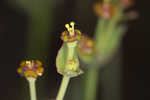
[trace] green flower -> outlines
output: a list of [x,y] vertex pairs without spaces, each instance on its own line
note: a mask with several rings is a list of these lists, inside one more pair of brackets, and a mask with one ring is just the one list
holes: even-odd
[[64,31],[62,34],[61,38],[64,42],[58,53],[56,60],[56,62],[57,72],[61,74],[62,75],[72,77],[78,76],[79,74],[83,73],[81,69],[79,67],[79,62],[76,48],[79,40],[80,40],[81,36],[81,32],[78,30],[74,30],[74,24],[76,23],[72,22],[70,23],[71,27],[70,28],[69,24],[67,24],[65,25],[67,29],[67,31]]

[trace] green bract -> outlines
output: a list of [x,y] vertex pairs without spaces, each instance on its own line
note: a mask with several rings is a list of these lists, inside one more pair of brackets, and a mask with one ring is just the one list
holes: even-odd
[[[68,54],[75,50],[76,51],[76,47],[68,47],[68,43],[63,43],[63,44],[58,53],[56,61],[57,72],[61,74],[66,76],[73,77],[77,76],[82,73],[83,73],[81,69],[79,67],[79,62],[78,57],[76,52],[73,52],[72,54]],[[72,59],[67,58],[69,57],[69,55],[73,56],[72,57]]]

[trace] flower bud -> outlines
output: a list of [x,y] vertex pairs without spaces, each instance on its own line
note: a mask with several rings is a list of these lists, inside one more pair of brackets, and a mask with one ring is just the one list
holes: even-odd
[[96,3],[94,6],[94,10],[97,16],[100,17],[104,18],[105,19],[111,19],[114,15],[115,14],[117,9],[116,8],[113,4],[109,2],[110,3]]
[[78,51],[80,59],[85,62],[88,63],[92,62],[95,54],[94,55],[95,50],[94,41],[93,39],[86,36],[82,36],[81,40],[79,42],[78,47]]

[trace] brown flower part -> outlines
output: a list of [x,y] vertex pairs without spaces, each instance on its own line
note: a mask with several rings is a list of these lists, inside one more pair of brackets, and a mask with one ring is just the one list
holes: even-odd
[[74,24],[76,23],[72,22],[70,23],[71,27],[70,28],[69,24],[66,24],[65,26],[67,29],[67,31],[64,31],[62,34],[61,39],[65,42],[73,42],[79,40],[81,37],[81,32],[79,30],[75,29],[74,28]]
[[19,68],[18,67],[17,71],[21,76],[25,76],[26,78],[30,77],[37,78],[37,77],[42,75],[44,71],[44,67],[43,69],[42,64],[39,60],[28,60],[26,61],[22,61]]
[[81,53],[82,54],[85,56],[87,56],[93,54],[94,50],[94,41],[90,38],[86,36],[83,36],[80,41],[78,46],[79,50]]
[[124,8],[128,8],[134,5],[134,0],[120,0],[120,5]]
[[111,19],[114,15],[116,11],[116,10],[115,6],[111,3],[96,3],[94,6],[94,10],[97,16],[107,19]]

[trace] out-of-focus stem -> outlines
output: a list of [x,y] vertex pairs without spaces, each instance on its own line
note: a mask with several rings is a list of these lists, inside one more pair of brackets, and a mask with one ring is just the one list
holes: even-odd
[[[108,40],[112,39],[113,31],[116,27],[116,25],[120,19],[121,17],[122,12],[121,12],[122,10],[120,9],[118,13],[117,12],[116,16],[114,16],[112,20],[109,21],[109,22],[103,19],[100,20],[99,18],[98,21],[95,34],[96,46],[98,51],[96,51],[98,54],[99,50],[101,50],[101,54],[105,55],[107,53],[105,53],[108,47],[107,47],[109,43],[108,44],[106,40]],[[98,72],[99,68],[98,70],[94,65],[95,68],[90,68],[88,69],[85,83],[85,95],[84,100],[96,100],[96,92],[98,81]],[[109,0],[105,0],[104,2],[109,2]]]
[[35,83],[36,79],[31,77],[27,78],[27,79],[29,83],[30,93],[31,100],[36,100],[36,90]]
[[64,76],[62,80],[60,88],[56,98],[56,100],[63,100],[64,97],[69,83],[70,79],[70,77]]
[[89,68],[86,75],[86,76],[85,80],[86,79],[85,83],[86,81],[85,88],[85,95],[84,100],[96,100],[96,94],[97,90],[96,92],[97,88],[98,80],[99,71],[95,68]]
[[100,44],[99,42],[100,42],[99,36],[100,38],[105,32],[107,28],[107,21],[104,19],[98,19],[96,28],[95,32],[95,36],[94,37],[96,42],[96,46]]
[[[99,69],[96,68],[95,63],[94,66],[93,64],[94,68],[90,68],[92,66],[89,66],[89,68],[87,71],[87,73],[85,75],[86,79],[85,77],[86,80],[85,81],[85,89],[84,100],[96,100],[96,93],[98,82],[98,77]],[[98,48],[99,46],[99,38],[97,37],[101,37],[105,32],[104,32],[107,26],[107,24],[106,20],[102,19],[100,20],[99,18],[98,21],[95,33],[96,33],[95,35],[95,39],[97,44],[96,44]]]

